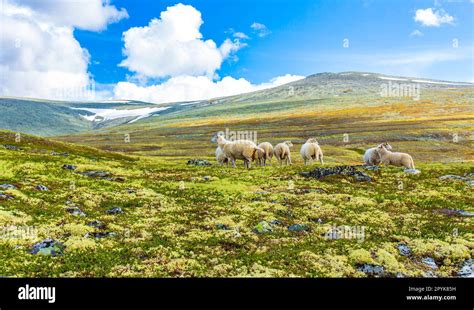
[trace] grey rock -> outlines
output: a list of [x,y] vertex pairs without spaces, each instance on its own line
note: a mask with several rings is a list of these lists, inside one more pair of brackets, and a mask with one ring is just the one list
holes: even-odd
[[99,229],[103,229],[107,226],[101,222],[97,220],[96,220],[89,222],[85,225]]
[[108,215],[109,214],[118,214],[123,213],[123,210],[119,207],[115,207],[106,211]]
[[411,249],[405,244],[399,244],[398,243],[397,248],[399,251],[400,255],[404,256],[408,256],[411,255]]
[[10,145],[6,144],[7,145],[3,145],[5,149],[10,150],[18,151],[23,149],[19,147],[14,145]]
[[71,214],[75,216],[79,216],[83,217],[87,215],[78,207],[74,206],[75,207],[70,207],[66,208],[66,211]]
[[49,188],[47,186],[43,185],[38,185],[34,188],[40,191],[49,191]]
[[436,264],[435,260],[433,258],[429,257],[426,257],[422,259],[422,263],[428,267],[432,269],[436,269],[439,267]]
[[103,178],[101,179],[107,178],[111,176],[111,173],[104,171],[92,171],[94,170],[90,171],[79,172],[79,174],[90,177],[95,178]]
[[65,248],[63,244],[59,242],[49,238],[42,241],[34,245],[33,246],[30,252],[32,254],[38,254],[55,256],[60,255],[63,253],[64,248]]
[[302,224],[294,224],[288,227],[289,232],[290,231],[295,232],[308,231],[309,229],[310,228],[306,225]]
[[10,195],[0,192],[0,199],[3,200],[10,200],[14,199],[14,197]]
[[69,170],[76,170],[77,167],[73,165],[65,164],[62,166],[62,169]]
[[365,264],[359,267],[356,269],[362,272],[363,272],[369,276],[374,277],[382,277],[385,275],[385,271],[383,266],[376,265],[370,264]]
[[200,166],[212,166],[212,165],[209,161],[201,159],[190,159],[192,160],[188,160],[187,165]]
[[1,184],[0,187],[0,189],[6,190],[13,189],[13,190],[18,188],[14,185],[10,184]]
[[302,172],[301,175],[305,177],[310,177],[320,179],[328,176],[335,175],[341,175],[354,177],[357,181],[364,182],[369,182],[373,179],[369,175],[357,170],[355,166],[335,166],[337,167],[321,168],[317,168],[311,171],[307,172]]
[[464,261],[462,266],[458,273],[458,276],[466,278],[474,278],[474,267],[473,260],[470,258]]

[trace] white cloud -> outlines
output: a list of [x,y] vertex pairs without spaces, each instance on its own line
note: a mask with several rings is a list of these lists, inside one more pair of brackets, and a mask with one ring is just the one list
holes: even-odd
[[249,39],[249,38],[245,33],[241,32],[237,32],[233,33],[233,35],[234,37],[242,40]]
[[73,1],[55,0],[17,0],[17,3],[24,5],[32,9],[39,17],[57,25],[68,26],[84,30],[99,31],[105,29],[108,24],[116,22],[124,18],[128,18],[128,12],[123,8],[119,10],[114,6],[110,4],[110,0],[77,0]]
[[410,36],[414,37],[412,36],[418,36],[416,37],[423,36],[423,33],[419,30],[415,30],[411,32],[410,35]]
[[141,75],[154,78],[173,77],[184,75],[198,76],[203,75],[210,77],[219,69],[224,59],[244,46],[240,41],[227,39],[218,47],[213,40],[203,40],[200,28],[203,22],[200,12],[190,5],[177,4],[168,8],[160,14],[160,18],[151,20],[147,27],[132,27],[123,34],[123,39],[125,43],[124,52],[126,57],[120,65],[127,68],[131,71]]
[[267,27],[267,26],[261,23],[255,22],[253,23],[252,23],[250,27],[256,32],[259,37],[264,37],[270,34],[271,32]]
[[433,10],[431,7],[426,9],[418,9],[415,14],[414,20],[421,23],[423,26],[432,27],[438,27],[443,24],[453,24],[454,20],[454,17],[450,15],[442,9],[437,10]]
[[[80,46],[79,42],[73,37],[74,26],[82,25],[81,27],[92,29],[101,29],[109,22],[116,20],[117,16],[113,13],[115,9],[99,0],[86,2],[93,7],[92,12],[97,12],[93,4],[97,2],[101,5],[105,19],[100,19],[98,23],[93,23],[90,15],[87,20],[80,20],[81,11],[68,14],[65,9],[69,3],[72,8],[77,8],[77,1],[22,1],[22,5],[7,0],[3,0],[0,15],[1,22],[0,35],[0,96],[16,96],[55,99],[88,99],[93,95],[92,82],[88,69],[90,58],[88,51]],[[68,21],[58,19],[58,11],[49,11],[44,7],[56,5],[62,9],[65,17],[69,17]]]
[[115,98],[140,100],[148,102],[160,103],[199,100],[228,96],[260,90],[278,86],[304,78],[303,76],[291,75],[287,75],[276,77],[266,83],[255,85],[243,78],[237,79],[228,76],[219,81],[214,81],[206,76],[184,76],[174,77],[161,84],[149,86],[141,86],[128,82],[121,82],[117,84],[114,90],[114,94]]

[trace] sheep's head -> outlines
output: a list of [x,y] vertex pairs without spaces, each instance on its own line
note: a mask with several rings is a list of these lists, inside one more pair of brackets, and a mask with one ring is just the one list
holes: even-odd
[[385,144],[381,144],[377,146],[376,150],[378,153],[382,152],[386,152],[387,150],[384,145]]
[[292,147],[293,145],[291,141],[286,141],[283,143],[289,146],[287,147]]
[[391,151],[389,150],[393,150],[392,149],[391,145],[387,142],[385,142],[381,144],[386,148],[384,149]]
[[317,142],[316,138],[310,138],[305,142],[307,143],[311,143],[318,144],[318,140]]
[[219,141],[220,139],[222,143],[224,139],[225,141],[225,139],[221,134],[217,133],[216,134],[215,133],[211,139],[211,142],[215,143],[219,143]]

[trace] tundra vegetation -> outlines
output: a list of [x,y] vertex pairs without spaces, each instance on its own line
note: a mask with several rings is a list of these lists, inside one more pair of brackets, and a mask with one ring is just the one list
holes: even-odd
[[[23,134],[18,143],[14,132],[0,131],[0,186],[0,234],[0,276],[13,277],[369,277],[458,277],[471,265],[474,254],[473,192],[474,154],[472,135],[474,128],[474,89],[421,89],[421,100],[374,96],[358,92],[331,92],[329,97],[303,98],[296,83],[294,97],[246,99],[256,94],[247,95],[230,103],[214,103],[188,111],[165,114],[125,125],[80,134],[45,139]],[[257,131],[259,139],[275,146],[283,141],[292,141],[295,147],[290,149],[294,165],[280,167],[275,159],[270,165],[244,168],[242,160],[238,160],[236,169],[216,162],[216,144],[210,141],[211,135],[224,129]],[[382,166],[377,170],[357,168],[371,177],[369,181],[361,181],[346,175],[332,175],[320,179],[304,177],[300,174],[322,166],[319,162],[305,167],[299,149],[310,136],[316,138],[324,150],[324,168],[346,165],[363,165],[364,151],[387,141],[395,151],[411,154],[421,174],[407,174],[402,167]],[[34,246],[48,238],[57,256],[47,252],[32,253]],[[14,238],[15,228],[24,232],[26,227],[35,228]],[[124,142],[124,134],[130,134],[130,142]],[[349,141],[343,141],[343,133],[349,134]],[[454,132],[460,140],[453,141]]]

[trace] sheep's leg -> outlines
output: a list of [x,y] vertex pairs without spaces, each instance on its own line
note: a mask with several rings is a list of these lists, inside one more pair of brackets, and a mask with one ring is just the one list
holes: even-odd
[[323,153],[322,155],[321,153],[319,158],[322,165],[324,165],[323,157]]
[[292,165],[291,157],[289,153],[287,158],[289,165]]

